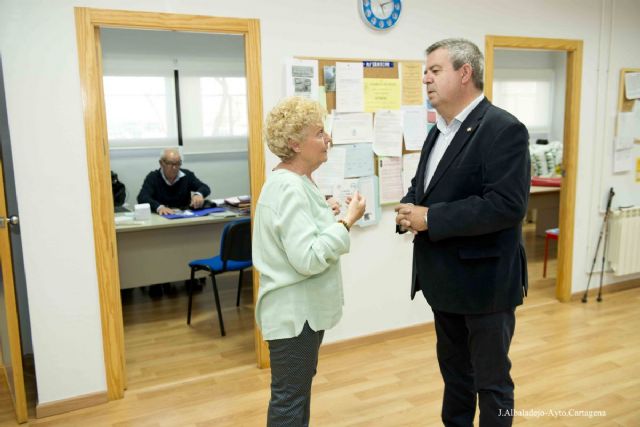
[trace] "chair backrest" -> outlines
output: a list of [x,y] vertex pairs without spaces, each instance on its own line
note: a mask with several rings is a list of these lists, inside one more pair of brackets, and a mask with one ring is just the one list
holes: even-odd
[[239,261],[252,261],[252,256],[251,237],[250,218],[243,218],[227,224],[223,231],[221,239],[220,256],[226,268],[226,263],[228,260]]

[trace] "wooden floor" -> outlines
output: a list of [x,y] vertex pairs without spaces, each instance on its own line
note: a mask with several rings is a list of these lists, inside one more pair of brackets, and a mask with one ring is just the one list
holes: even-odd
[[[122,300],[125,330],[125,352],[127,368],[128,390],[132,391],[158,385],[194,379],[211,374],[256,363],[253,329],[254,319],[252,300],[252,285],[248,279],[244,284],[240,307],[236,307],[237,273],[229,273],[218,279],[223,317],[225,322],[226,336],[221,338],[214,302],[212,287],[209,281],[200,293],[194,294],[191,327],[186,325],[187,307],[187,296],[184,284],[178,284],[179,295],[173,298],[165,297],[154,300],[137,288]],[[250,279],[252,274],[244,274],[245,278]]]
[[[270,371],[255,368],[252,325],[253,315],[248,285],[240,308],[235,307],[235,276],[230,276],[223,286],[223,310],[228,336],[221,340],[215,314],[210,308],[212,296],[210,283],[196,296],[192,327],[185,327],[186,295],[152,300],[138,289],[124,300],[126,352],[129,386],[124,399],[101,406],[29,422],[40,426],[263,426],[269,395]],[[534,238],[532,226],[525,227],[529,260],[530,296],[517,311],[517,325],[511,351],[517,410],[524,411],[514,419],[516,425],[549,426],[640,426],[640,317],[637,313],[640,306],[640,288],[605,294],[602,304],[592,298],[587,305],[577,300],[563,305],[554,299],[555,275],[555,241],[547,280],[541,278],[544,239]],[[375,343],[359,339],[352,343],[323,347],[313,390],[312,424],[318,426],[438,426],[442,386],[435,355],[435,336],[432,325],[424,325]],[[6,390],[0,389],[0,426],[14,426],[7,403]],[[606,411],[606,417],[593,416],[595,411]]]

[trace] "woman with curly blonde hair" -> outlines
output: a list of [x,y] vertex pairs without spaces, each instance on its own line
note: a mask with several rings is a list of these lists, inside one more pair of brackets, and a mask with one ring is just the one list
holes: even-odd
[[324,130],[323,123],[324,109],[316,102],[298,97],[292,97],[284,100],[271,110],[266,120],[265,137],[268,147],[281,161],[269,176],[261,192],[255,215],[253,234],[253,262],[260,274],[260,286],[256,309],[256,320],[270,349],[271,374],[271,395],[267,419],[267,426],[308,426],[310,415],[310,400],[312,379],[316,372],[319,349],[325,330],[334,326],[342,316],[343,297],[339,257],[350,250],[349,228],[365,213],[365,199],[356,192],[349,200],[344,220],[336,221],[334,217],[339,211],[338,206],[331,207],[313,181],[310,174],[326,161],[331,138]]

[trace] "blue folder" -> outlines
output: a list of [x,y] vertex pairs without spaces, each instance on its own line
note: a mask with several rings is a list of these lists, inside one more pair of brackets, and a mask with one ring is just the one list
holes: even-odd
[[226,210],[223,208],[216,207],[214,208],[209,208],[197,210],[189,210],[181,212],[181,213],[165,215],[162,217],[169,219],[188,218],[206,216],[211,213],[218,212],[222,212]]

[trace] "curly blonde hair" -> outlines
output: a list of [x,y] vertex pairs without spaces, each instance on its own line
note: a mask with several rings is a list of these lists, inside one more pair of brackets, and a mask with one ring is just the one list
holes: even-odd
[[300,97],[288,97],[279,102],[268,114],[266,119],[264,135],[267,144],[270,150],[283,161],[290,159],[296,154],[289,145],[289,141],[293,141],[302,143],[304,139],[304,134],[308,127],[314,125],[323,126],[323,120],[326,113],[324,109],[318,102]]

